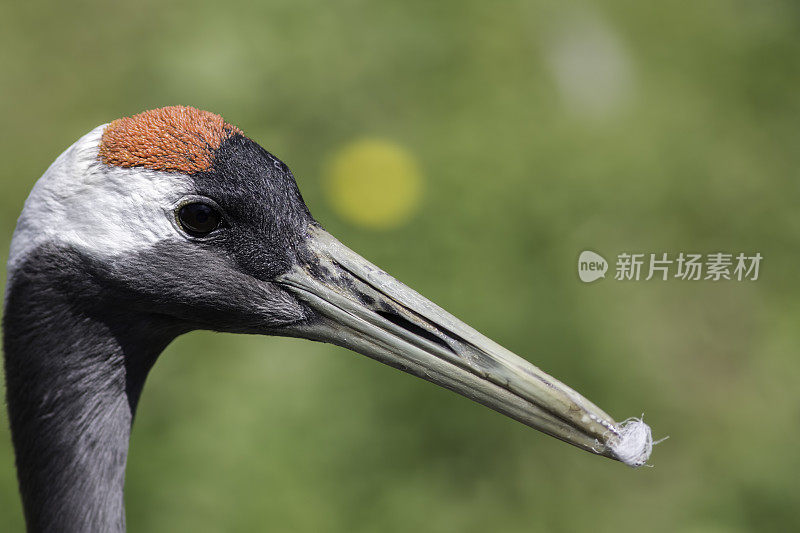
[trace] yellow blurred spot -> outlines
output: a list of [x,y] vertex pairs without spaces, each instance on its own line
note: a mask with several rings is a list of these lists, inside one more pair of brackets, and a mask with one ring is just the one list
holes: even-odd
[[402,147],[389,141],[377,139],[362,139],[347,145],[337,152],[329,161],[324,171],[326,191],[330,202],[339,215],[354,223],[371,228],[382,229],[398,226],[409,219],[419,204],[422,186],[422,178],[414,157]]

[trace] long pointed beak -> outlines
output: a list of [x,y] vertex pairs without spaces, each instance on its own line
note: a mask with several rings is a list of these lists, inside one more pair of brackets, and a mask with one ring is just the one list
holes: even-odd
[[306,262],[278,278],[278,282],[315,310],[319,318],[294,327],[290,334],[340,345],[454,391],[538,430],[593,453],[616,459],[634,467],[645,464],[652,448],[650,429],[642,421],[633,419],[619,425],[606,413],[572,389],[481,334],[364,259],[317,226],[309,230]]

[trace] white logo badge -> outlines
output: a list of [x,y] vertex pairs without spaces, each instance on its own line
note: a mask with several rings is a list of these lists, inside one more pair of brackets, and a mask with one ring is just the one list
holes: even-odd
[[587,283],[595,281],[600,278],[604,278],[605,274],[608,269],[608,263],[603,257],[596,253],[591,251],[583,251],[580,255],[578,261],[578,274],[581,280]]

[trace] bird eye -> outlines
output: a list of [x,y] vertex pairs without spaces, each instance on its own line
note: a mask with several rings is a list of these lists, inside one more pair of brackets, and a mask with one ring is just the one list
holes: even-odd
[[205,236],[217,228],[220,224],[222,218],[219,212],[213,207],[205,203],[196,202],[183,205],[178,212],[178,219],[183,229],[192,236]]

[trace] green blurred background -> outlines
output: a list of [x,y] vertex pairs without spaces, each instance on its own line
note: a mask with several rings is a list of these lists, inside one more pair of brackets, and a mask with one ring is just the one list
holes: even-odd
[[[800,376],[799,195],[800,139],[800,8],[796,1],[604,2],[359,1],[195,2],[1,2],[0,7],[0,257],[4,266],[14,224],[30,187],[62,150],[95,125],[155,107],[182,103],[217,112],[289,164],[315,217],[345,243],[485,333],[578,389],[620,420],[644,412],[657,437],[671,436],[653,452],[652,467],[634,470],[565,445],[442,389],[335,347],[297,340],[198,333],[182,336],[165,351],[148,380],[133,430],[126,489],[129,530],[145,532],[206,531],[693,531],[800,530]],[[374,225],[338,206],[327,177],[330,161],[358,139],[378,140],[402,150],[419,175],[418,194],[398,219]],[[579,282],[575,259],[586,248],[612,259],[620,252],[760,252],[764,257],[758,282]],[[0,416],[0,531],[23,530],[5,411]],[[363,185],[391,204],[393,182],[378,178]]]

